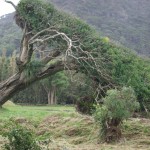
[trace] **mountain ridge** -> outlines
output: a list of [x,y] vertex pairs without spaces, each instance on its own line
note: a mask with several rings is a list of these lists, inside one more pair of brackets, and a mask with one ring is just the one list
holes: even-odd
[[53,3],[59,8],[77,16],[84,20],[89,24],[95,27],[98,31],[102,32],[104,36],[107,36],[116,41],[118,41],[123,45],[134,50],[138,53],[148,55],[150,55],[150,22],[150,1],[148,0],[115,0],[75,0],[77,1],[69,0],[48,0]]
[[[85,21],[92,26],[101,33],[102,36],[106,36],[110,38],[115,41],[117,41],[126,47],[134,50],[138,53],[142,55],[150,56],[150,19],[150,1],[148,0],[119,0],[75,0],[77,1],[71,0],[46,0],[52,3],[59,9],[66,12],[76,16],[80,18]],[[15,24],[13,20],[13,13],[6,15],[6,17],[0,19],[0,38],[1,36],[0,45],[0,50],[5,48],[11,51],[14,49],[20,49],[18,48],[20,41],[21,35],[22,35],[20,30]]]

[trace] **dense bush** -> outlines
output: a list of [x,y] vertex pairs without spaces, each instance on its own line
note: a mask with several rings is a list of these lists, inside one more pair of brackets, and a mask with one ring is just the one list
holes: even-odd
[[115,82],[121,86],[131,86],[134,90],[137,97],[137,99],[140,104],[140,108],[145,111],[146,109],[150,110],[150,104],[149,106],[150,96],[149,98],[150,92],[150,63],[149,59],[145,59],[137,56],[137,55],[133,53],[129,50],[127,49],[123,51],[122,50],[122,49],[119,50],[115,48],[114,49],[110,48],[108,48],[110,57],[112,62],[111,70],[112,77],[114,81]]
[[4,149],[7,150],[41,150],[41,149],[36,143],[34,139],[34,137],[31,131],[29,131],[29,130],[22,127],[16,126],[18,127],[14,128],[10,131],[11,132],[5,133],[5,137],[7,137],[9,141],[9,143],[5,144]]
[[100,105],[96,106],[96,110],[94,114],[95,120],[100,124],[101,128],[100,133],[101,139],[107,142],[116,141],[120,139],[121,137],[121,131],[120,126],[123,122],[123,120],[128,119],[135,110],[139,108],[139,104],[136,100],[136,97],[134,91],[131,87],[127,88],[128,87],[124,87],[120,90],[114,89],[112,90],[108,90],[107,95],[104,99],[104,103],[101,107]]

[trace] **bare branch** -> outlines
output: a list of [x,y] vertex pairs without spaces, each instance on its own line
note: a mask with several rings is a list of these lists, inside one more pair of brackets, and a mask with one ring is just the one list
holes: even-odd
[[[34,35],[33,34],[29,34],[25,25],[24,29],[24,33],[21,44],[21,49],[19,59],[20,60],[22,69],[19,72],[18,76],[14,76],[13,78],[8,80],[9,85],[5,84],[6,86],[10,86],[9,87],[6,95],[3,91],[3,89],[0,89],[0,95],[4,94],[0,100],[0,105],[4,103],[6,99],[13,95],[18,90],[26,88],[26,86],[36,81],[52,75],[59,71],[76,69],[80,66],[84,68],[84,73],[88,74],[90,76],[88,77],[93,76],[93,72],[96,73],[97,78],[102,78],[102,80],[108,84],[111,83],[110,78],[105,69],[103,66],[103,58],[100,57],[96,58],[94,56],[96,52],[97,54],[95,55],[99,56],[98,52],[84,49],[84,45],[78,41],[73,41],[67,34],[63,33],[51,28],[48,28],[41,31]],[[26,64],[29,63],[34,51],[36,55],[37,53],[36,49],[40,54],[41,52],[43,56],[40,57],[38,61],[42,63],[43,65],[34,75],[29,78],[27,78],[24,72]],[[62,44],[62,48],[55,46],[55,42],[60,42],[61,39]],[[100,84],[97,90],[97,96],[96,100],[98,100],[99,92],[99,90],[103,91],[103,88],[102,90]],[[53,44],[49,47],[49,43],[53,42],[52,43],[54,42],[54,46]]]
[[15,4],[11,1],[7,0],[5,0],[5,2],[10,4],[14,7],[15,11],[17,8]]
[[[29,44],[34,44],[39,43],[43,44],[46,42],[47,42],[52,39],[57,41],[56,37],[61,37],[62,40],[66,41],[67,45],[67,49],[65,51],[65,60],[69,59],[67,58],[69,57],[73,58],[77,62],[85,68],[86,72],[90,74],[89,69],[90,67],[93,71],[94,69],[99,75],[99,77],[102,77],[105,81],[110,82],[110,77],[103,66],[103,58],[99,57],[98,59],[93,57],[93,53],[94,54],[97,52],[86,51],[88,50],[84,50],[81,48],[85,46],[77,40],[78,41],[72,41],[65,33],[57,31],[57,30],[50,28],[48,28],[41,31],[36,34],[29,40]],[[47,61],[52,58],[49,57],[50,56],[46,57]],[[66,68],[68,64],[64,64]]]
[[50,51],[49,55],[44,57],[41,61],[43,63],[41,64],[46,64],[54,58],[55,58],[60,55],[60,51],[56,50],[52,51]]

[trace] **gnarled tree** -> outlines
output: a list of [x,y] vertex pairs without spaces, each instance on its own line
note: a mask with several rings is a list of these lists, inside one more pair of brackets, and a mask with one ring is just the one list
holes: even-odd
[[103,56],[106,52],[103,53],[101,48],[102,44],[101,40],[91,28],[86,24],[80,21],[79,19],[73,18],[68,15],[57,10],[50,4],[48,4],[39,0],[21,0],[16,7],[11,1],[5,1],[11,4],[15,7],[16,11],[15,17],[16,23],[23,31],[23,35],[20,46],[20,51],[18,56],[16,59],[16,63],[18,68],[18,72],[6,80],[0,83],[0,105],[2,105],[17,92],[25,88],[29,85],[36,81],[41,79],[52,75],[62,70],[67,69],[77,69],[98,80],[96,76],[103,79],[103,82],[109,83],[109,77],[104,68],[106,60]]
[[120,46],[117,46],[105,38],[100,38],[98,34],[90,27],[85,23],[76,18],[70,16],[54,8],[51,4],[41,0],[21,0],[16,7],[11,1],[5,0],[8,3],[12,4],[16,11],[15,17],[16,23],[23,31],[23,36],[20,45],[20,51],[18,57],[17,56],[16,61],[18,72],[6,80],[0,83],[0,106],[2,105],[10,98],[19,91],[27,87],[34,82],[41,79],[45,78],[65,69],[71,70],[74,69],[83,73],[84,73],[95,81],[95,87],[98,94],[96,96],[96,100],[98,100],[100,95],[105,95],[106,90],[116,85],[123,86],[132,86],[134,89],[139,100],[143,103],[144,100],[149,102],[150,86],[150,76],[149,78],[150,69],[143,59],[132,53],[131,51]]

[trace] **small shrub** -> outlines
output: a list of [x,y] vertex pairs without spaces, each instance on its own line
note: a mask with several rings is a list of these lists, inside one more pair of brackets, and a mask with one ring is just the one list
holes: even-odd
[[4,150],[41,150],[39,146],[36,143],[34,139],[34,137],[31,131],[29,131],[29,130],[19,126],[15,127],[17,128],[13,128],[10,132],[4,134],[5,137],[8,138],[9,142],[8,143],[4,145]]
[[118,141],[121,137],[121,131],[120,126],[122,123],[124,119],[128,119],[137,108],[139,108],[139,104],[136,99],[136,97],[134,91],[131,87],[127,88],[128,87],[123,87],[120,91],[116,89],[110,90],[107,91],[107,95],[104,99],[104,103],[102,106],[98,105],[96,106],[96,110],[94,114],[95,119],[101,126],[100,134],[101,138],[102,139],[107,142]]

